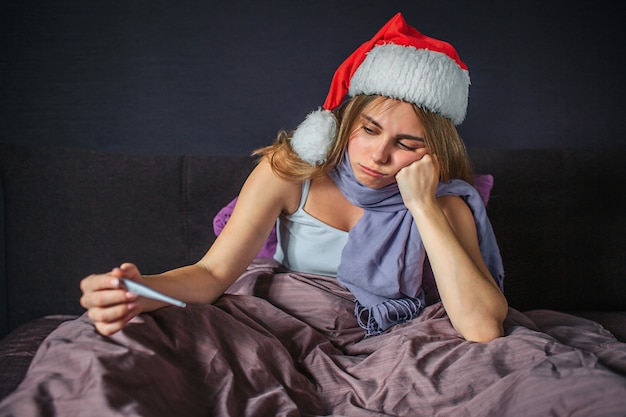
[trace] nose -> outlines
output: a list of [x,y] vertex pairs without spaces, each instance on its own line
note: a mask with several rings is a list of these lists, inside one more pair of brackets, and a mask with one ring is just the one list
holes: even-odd
[[388,145],[385,141],[380,141],[374,145],[371,152],[371,157],[374,162],[378,164],[385,164],[389,161],[390,153]]

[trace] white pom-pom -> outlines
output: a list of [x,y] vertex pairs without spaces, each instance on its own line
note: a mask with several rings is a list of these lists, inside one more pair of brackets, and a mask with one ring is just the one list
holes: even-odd
[[291,139],[291,146],[301,159],[312,165],[324,162],[331,147],[336,139],[337,125],[336,119],[332,112],[324,109],[319,109],[308,114],[304,121],[298,126]]

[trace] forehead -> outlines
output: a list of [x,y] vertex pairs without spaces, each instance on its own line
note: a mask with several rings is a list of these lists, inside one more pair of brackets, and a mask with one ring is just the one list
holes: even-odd
[[417,108],[414,104],[399,100],[383,97],[379,97],[366,105],[361,114],[363,116],[376,122],[389,121],[388,117],[392,116],[394,121],[400,121],[394,119],[400,118],[404,124],[408,123],[413,127],[421,129],[423,128],[423,121]]

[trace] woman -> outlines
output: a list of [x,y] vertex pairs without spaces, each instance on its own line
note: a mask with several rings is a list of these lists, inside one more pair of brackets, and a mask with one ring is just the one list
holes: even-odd
[[[449,44],[423,36],[397,15],[371,40],[363,45],[338,69],[323,110],[312,113],[292,136],[282,133],[273,145],[258,152],[263,157],[244,185],[230,221],[206,255],[196,264],[144,278],[133,264],[124,264],[109,273],[89,276],[82,281],[82,303],[100,334],[111,335],[124,327],[135,315],[161,307],[165,304],[137,296],[121,287],[119,278],[126,277],[191,304],[212,303],[222,295],[248,267],[279,219],[281,241],[276,259],[295,271],[334,274],[357,297],[355,312],[367,335],[374,335],[418,315],[426,303],[424,269],[428,274],[427,258],[435,279],[437,291],[454,327],[466,340],[485,342],[501,336],[508,307],[500,288],[502,275],[497,246],[483,208],[468,206],[468,196],[477,193],[470,188],[471,170],[463,145],[453,123],[462,121],[466,111],[469,80],[466,67]],[[321,236],[302,227],[294,229],[292,216],[303,203],[304,214],[317,220],[324,231]],[[391,229],[393,237],[380,247],[366,236]],[[394,204],[394,209],[387,217],[376,206]],[[317,248],[333,248],[322,255],[308,246],[313,238]],[[348,83],[352,99],[342,105]],[[383,200],[363,204],[362,198]]]
[[[339,66],[323,109],[311,113],[293,134],[281,133],[273,145],[258,151],[260,161],[245,183],[229,221],[207,254],[198,263],[144,278],[136,266],[126,263],[108,273],[87,276],[81,284],[86,315],[60,326],[43,342],[21,387],[0,405],[0,415],[41,415],[41,410],[58,410],[58,415],[77,415],[83,410],[103,416],[226,415],[499,415],[622,415],[626,408],[625,347],[592,323],[555,315],[554,325],[538,325],[528,316],[509,308],[502,292],[503,271],[499,250],[481,198],[471,184],[471,168],[455,126],[465,118],[469,80],[467,69],[450,45],[421,35],[398,15]],[[165,309],[136,317],[165,305],[129,292],[119,284],[123,276],[189,303],[215,304]],[[275,259],[254,259],[276,225],[278,241]],[[567,321],[578,324],[574,331],[568,331]]]

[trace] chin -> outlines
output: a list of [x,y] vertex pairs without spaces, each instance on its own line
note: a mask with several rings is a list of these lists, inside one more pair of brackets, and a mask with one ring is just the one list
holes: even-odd
[[374,179],[368,176],[363,176],[365,177],[357,178],[357,179],[361,184],[369,188],[374,189],[380,189],[385,187],[395,182],[396,181],[390,181],[387,179]]

